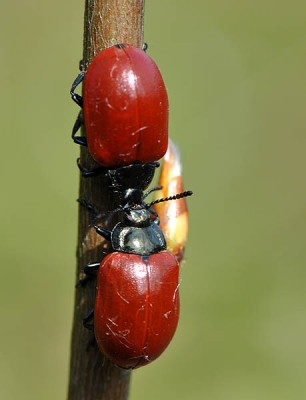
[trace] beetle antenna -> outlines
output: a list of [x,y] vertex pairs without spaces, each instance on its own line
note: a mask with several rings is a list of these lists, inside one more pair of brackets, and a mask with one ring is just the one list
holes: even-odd
[[82,199],[77,199],[81,206],[85,207],[88,210],[91,215],[92,221],[92,225],[95,226],[97,222],[97,220],[107,215],[116,213],[122,211],[122,209],[123,208],[119,207],[116,209],[108,211],[102,213],[98,213],[93,205],[87,202],[86,200]]
[[194,193],[191,191],[186,191],[172,196],[155,200],[150,203],[146,204],[145,208],[150,208],[151,206],[155,204],[172,200],[176,200],[187,197],[192,195]]

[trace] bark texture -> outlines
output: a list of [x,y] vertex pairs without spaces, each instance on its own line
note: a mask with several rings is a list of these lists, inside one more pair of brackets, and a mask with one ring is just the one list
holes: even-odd
[[[75,302],[71,346],[70,377],[68,395],[68,400],[124,400],[128,399],[129,385],[131,372],[112,365],[100,352],[95,343],[93,333],[83,327],[82,320],[94,306],[95,296],[95,278],[84,287],[76,287]],[[86,69],[92,58],[100,51],[105,48],[118,43],[128,43],[141,48],[143,44],[143,30],[144,0],[85,0],[83,63]],[[77,261],[76,282],[83,277],[83,267],[90,262],[99,262],[103,259],[104,253],[109,251],[109,244],[99,237],[91,227],[90,217],[87,210],[79,206],[79,225],[77,249]],[[90,178],[80,177],[80,185],[79,198],[84,199],[92,204],[100,211],[113,210],[115,202],[109,189],[106,176],[102,174],[98,177]],[[87,148],[81,148],[80,162],[82,166],[90,169],[96,165],[88,153]],[[106,226],[115,222],[107,219],[102,222]]]

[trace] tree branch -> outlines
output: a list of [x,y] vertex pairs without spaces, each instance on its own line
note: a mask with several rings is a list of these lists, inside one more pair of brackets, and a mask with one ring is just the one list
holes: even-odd
[[[99,351],[93,339],[93,334],[83,327],[82,320],[94,306],[95,296],[95,280],[91,280],[85,287],[76,287],[74,317],[72,333],[71,350],[70,375],[68,400],[124,400],[128,398],[129,383],[131,372],[112,365]],[[139,47],[143,46],[143,30],[144,0],[86,0],[84,22],[84,40],[83,59],[85,68],[94,56],[102,49],[118,43],[128,43]],[[79,206],[79,226],[78,237],[76,283],[82,277],[84,264],[101,261],[103,257],[103,251],[109,251],[109,244],[101,239],[90,226],[90,217],[86,209]],[[99,211],[105,211],[113,208],[114,200],[109,190],[107,180],[104,174],[93,178],[80,178],[80,191],[79,197],[95,205]],[[86,148],[81,148],[80,164],[85,167],[91,168],[97,165],[90,156]]]

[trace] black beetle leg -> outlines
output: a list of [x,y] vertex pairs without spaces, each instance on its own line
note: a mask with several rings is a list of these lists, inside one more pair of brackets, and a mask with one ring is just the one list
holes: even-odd
[[75,122],[72,131],[72,135],[71,133],[72,138],[75,143],[80,145],[87,146],[87,141],[86,137],[82,136],[76,136],[76,135],[78,131],[81,127],[83,123],[83,121],[82,112],[80,112]]
[[77,162],[77,164],[82,176],[86,178],[89,177],[93,177],[97,176],[101,174],[105,171],[105,168],[103,167],[97,167],[91,170],[88,169],[83,167],[80,163],[80,159],[78,157]]
[[72,100],[82,108],[83,106],[83,98],[79,94],[75,93],[75,90],[80,83],[84,80],[85,72],[83,71],[81,71],[74,81],[70,90],[70,93]]
[[83,268],[83,272],[87,275],[84,278],[80,279],[76,285],[76,287],[84,287],[87,283],[89,281],[94,277],[95,277],[99,268],[100,264],[101,263],[89,263]]
[[83,326],[87,329],[91,331],[95,330],[94,329],[93,319],[94,317],[94,310],[91,310],[83,319]]
[[96,226],[96,221],[99,216],[99,215],[92,204],[88,203],[86,200],[82,199],[78,199],[77,201],[91,213],[92,217],[92,223],[94,228],[98,234],[104,238],[109,241],[111,240],[111,235],[112,231],[97,225]]

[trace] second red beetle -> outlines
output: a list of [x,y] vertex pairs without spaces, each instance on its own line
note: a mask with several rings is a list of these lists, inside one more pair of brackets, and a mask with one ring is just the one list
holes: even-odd
[[[94,330],[97,343],[103,354],[115,364],[124,368],[137,368],[147,364],[154,360],[163,352],[170,342],[175,332],[179,316],[179,266],[175,257],[166,251],[166,244],[164,236],[159,226],[159,218],[149,203],[143,201],[151,191],[143,192],[153,177],[156,164],[148,165],[135,164],[131,166],[122,167],[108,172],[114,190],[119,190],[118,195],[121,200],[120,207],[113,211],[121,214],[120,222],[110,230],[98,225],[96,221],[99,215],[92,205],[88,204],[84,199],[79,202],[91,212],[93,227],[100,236],[110,241],[113,251],[104,258],[101,263],[91,263],[84,267],[84,273],[91,274],[98,270],[97,291],[94,312],[89,314],[85,321],[85,327],[94,315]],[[189,191],[157,201],[166,201],[190,195]]]
[[110,230],[96,224],[100,214],[93,207],[84,200],[79,200],[91,213],[93,226],[96,232],[105,239],[110,241],[113,251],[100,262],[87,264],[84,269],[84,273],[91,274],[98,270],[97,291],[94,312],[89,314],[85,321],[85,326],[94,316],[94,330],[97,343],[103,354],[115,364],[124,368],[137,368],[147,364],[154,360],[163,352],[170,342],[175,332],[179,316],[179,266],[175,256],[166,251],[167,247],[164,235],[159,226],[159,217],[152,207],[156,203],[179,199],[192,195],[189,191],[156,200],[150,203],[144,201],[148,194],[159,187],[143,192],[153,177],[156,164],[148,165],[135,164],[131,166],[121,167],[109,172],[112,188],[116,191],[120,200],[120,206],[111,212],[118,212],[121,216],[120,221]]
[[171,341],[177,326],[179,315],[179,293],[178,289],[179,271],[178,264],[174,256],[167,252],[162,252],[145,257],[141,255],[112,252],[102,262],[99,269],[97,283],[97,291],[94,316],[94,324],[95,334],[98,345],[104,354],[115,364],[125,368],[137,368],[153,361],[162,353]]

